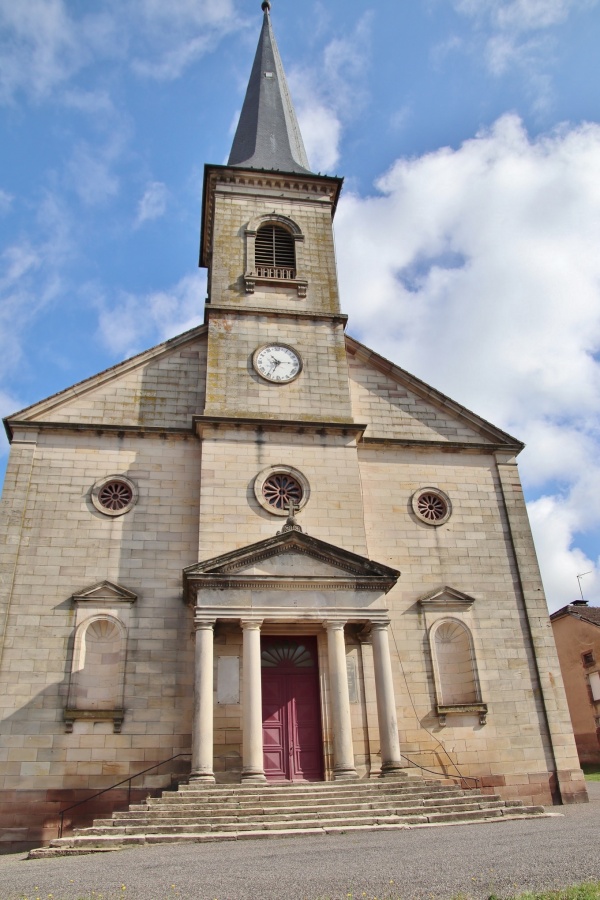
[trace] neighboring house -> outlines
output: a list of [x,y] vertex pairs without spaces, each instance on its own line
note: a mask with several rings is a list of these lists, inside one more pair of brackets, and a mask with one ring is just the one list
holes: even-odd
[[551,620],[567,697],[579,758],[582,764],[600,764],[600,607],[591,607],[584,601],[577,601],[562,608],[551,615]]
[[332,223],[343,180],[311,173],[264,0],[263,30],[229,163],[205,168],[200,265],[209,268],[205,324],[5,419],[11,447],[0,517],[0,817],[7,843],[29,845],[54,836],[58,809],[164,760],[191,750],[191,779],[208,784],[366,778],[399,773],[409,763],[477,778],[506,797],[545,803],[587,800],[516,463],[522,443],[347,335],[337,280]]

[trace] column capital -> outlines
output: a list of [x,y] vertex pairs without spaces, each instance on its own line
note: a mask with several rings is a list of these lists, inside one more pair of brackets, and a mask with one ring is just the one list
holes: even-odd
[[324,620],[322,624],[328,632],[331,631],[343,631],[348,621]]
[[246,620],[242,619],[240,623],[243,630],[256,630],[260,631],[263,623],[263,619],[259,620],[254,619],[250,620]]
[[195,619],[194,624],[195,631],[213,631],[215,626],[216,622],[215,620],[205,620]]
[[392,621],[388,619],[386,620],[382,620],[371,623],[371,631],[386,631],[389,627]]

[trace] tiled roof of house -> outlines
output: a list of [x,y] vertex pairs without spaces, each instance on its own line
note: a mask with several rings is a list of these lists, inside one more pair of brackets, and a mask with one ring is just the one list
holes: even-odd
[[600,607],[591,607],[586,604],[580,603],[569,604],[551,614],[550,619],[554,620],[566,615],[571,615],[579,618],[584,621],[588,621],[592,624],[600,626]]

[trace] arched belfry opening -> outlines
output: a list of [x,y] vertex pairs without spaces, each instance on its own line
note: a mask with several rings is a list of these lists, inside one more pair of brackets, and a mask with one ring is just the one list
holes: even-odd
[[255,266],[257,276],[265,278],[296,279],[296,260],[295,239],[288,229],[279,224],[265,223],[258,229],[255,241]]

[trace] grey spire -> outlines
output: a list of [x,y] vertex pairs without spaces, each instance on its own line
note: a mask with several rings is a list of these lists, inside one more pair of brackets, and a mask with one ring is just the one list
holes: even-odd
[[309,164],[287,84],[284,70],[272,28],[269,13],[271,5],[269,0],[264,0],[261,7],[264,11],[264,21],[245,99],[228,163],[231,166],[302,173],[310,172]]

